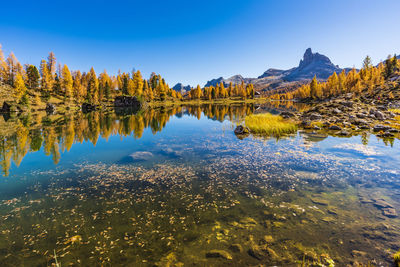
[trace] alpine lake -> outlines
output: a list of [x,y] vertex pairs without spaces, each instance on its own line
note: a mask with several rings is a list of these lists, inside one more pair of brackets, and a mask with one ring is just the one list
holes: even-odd
[[368,133],[343,137],[315,133],[299,129],[296,134],[277,137],[250,135],[238,138],[234,133],[236,125],[241,124],[247,115],[260,112],[278,113],[283,110],[306,109],[303,104],[275,102],[258,106],[254,104],[206,105],[150,108],[139,112],[112,109],[87,113],[77,112],[50,115],[45,112],[22,116],[0,116],[0,147],[2,174],[0,181],[0,266],[352,266],[359,263],[365,266],[393,266],[392,255],[400,249],[400,156],[400,139],[385,140]]

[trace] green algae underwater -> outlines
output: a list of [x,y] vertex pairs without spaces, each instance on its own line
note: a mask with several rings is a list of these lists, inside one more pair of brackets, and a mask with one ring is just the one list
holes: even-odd
[[[359,265],[386,266],[393,265],[393,255],[400,249],[400,220],[397,215],[400,204],[400,147],[398,139],[387,141],[368,134],[355,135],[347,138],[325,135],[299,130],[295,133],[283,136],[251,136],[239,139],[233,132],[236,125],[242,123],[248,115],[259,112],[260,107],[253,104],[207,105],[147,109],[136,114],[107,111],[51,115],[35,114],[25,117],[12,117],[0,121],[2,178],[0,182],[0,266],[56,266],[56,262],[62,266],[333,266]],[[263,112],[275,114],[282,110],[306,108],[292,103],[288,106],[274,103],[262,108]]]

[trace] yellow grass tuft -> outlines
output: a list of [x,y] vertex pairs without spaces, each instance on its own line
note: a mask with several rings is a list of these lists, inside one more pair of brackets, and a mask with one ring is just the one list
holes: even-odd
[[397,114],[400,114],[400,109],[389,109],[389,111]]
[[296,132],[297,128],[296,124],[288,120],[284,120],[281,116],[277,115],[273,115],[268,113],[264,114],[256,114],[250,115],[245,118],[245,123],[252,133],[266,135],[274,136],[275,137],[279,137],[287,134],[291,134]]

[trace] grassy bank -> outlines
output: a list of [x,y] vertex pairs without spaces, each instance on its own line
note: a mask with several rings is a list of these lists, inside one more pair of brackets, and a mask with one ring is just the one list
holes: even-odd
[[296,124],[290,121],[284,120],[281,116],[277,115],[267,114],[254,114],[246,117],[245,120],[245,125],[249,128],[252,133],[272,136],[279,137],[286,134],[291,134],[296,132],[297,128]]

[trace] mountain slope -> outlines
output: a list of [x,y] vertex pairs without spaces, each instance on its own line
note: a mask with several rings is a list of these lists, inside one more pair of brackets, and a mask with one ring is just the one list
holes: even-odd
[[208,81],[205,85],[205,87],[211,86],[215,86],[220,83],[223,82],[225,86],[228,86],[230,82],[237,84],[242,82],[249,83],[253,83],[257,91],[266,91],[275,89],[296,87],[311,80],[315,75],[320,80],[326,80],[335,70],[338,74],[342,69],[332,63],[330,59],[326,56],[321,54],[312,52],[311,48],[308,48],[305,52],[298,66],[287,70],[283,70],[271,68],[266,71],[261,75],[256,78],[244,78],[240,75],[236,75],[226,79],[222,77]]
[[326,56],[318,53],[313,53],[310,47],[305,52],[303,58],[300,62],[298,67],[293,69],[289,74],[284,77],[284,80],[291,81],[299,81],[303,80],[312,79],[315,75],[319,79],[326,79],[335,72],[339,73],[343,70],[338,67],[338,66],[333,64],[330,59]]

